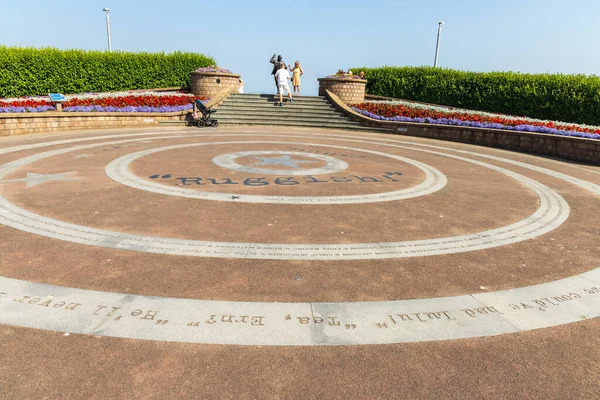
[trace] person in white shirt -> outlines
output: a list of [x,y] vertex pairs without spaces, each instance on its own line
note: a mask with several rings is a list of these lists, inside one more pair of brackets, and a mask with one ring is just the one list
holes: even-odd
[[290,103],[293,103],[292,94],[288,84],[288,80],[292,80],[287,69],[286,65],[282,63],[279,70],[275,73],[275,77],[277,81],[278,85],[279,95],[279,106],[283,106],[283,91],[286,91],[289,98]]

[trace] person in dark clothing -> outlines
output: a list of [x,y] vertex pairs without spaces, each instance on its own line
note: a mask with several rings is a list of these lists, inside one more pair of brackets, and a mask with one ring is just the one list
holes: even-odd
[[270,60],[270,63],[274,64],[271,75],[275,76],[274,77],[274,81],[276,86],[276,91],[278,94],[279,90],[279,87],[277,77],[275,77],[276,72],[280,69],[282,64],[284,64],[282,60],[282,56],[280,54],[276,57],[275,53]]

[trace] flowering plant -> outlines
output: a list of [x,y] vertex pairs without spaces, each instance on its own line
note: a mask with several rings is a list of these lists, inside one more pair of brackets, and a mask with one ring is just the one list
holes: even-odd
[[0,113],[15,113],[34,112],[38,112],[55,111],[55,107],[48,105],[39,105],[37,106],[29,106],[25,107],[21,106],[14,106],[0,107]]
[[212,66],[199,68],[194,71],[197,72],[209,72],[228,73],[232,73],[230,70],[216,66]]
[[27,98],[23,99],[8,99],[4,101],[0,101],[0,113],[10,113],[33,112],[37,112],[54,111],[55,109],[52,103],[44,99]]
[[[63,104],[63,110],[67,112],[171,112],[192,109],[194,100],[208,100],[204,97],[174,92],[118,92],[116,93],[87,93],[80,95],[72,95],[66,96],[66,100]],[[51,101],[41,98],[15,99],[8,99],[0,100],[0,113],[56,111]]]
[[176,106],[160,106],[156,107],[152,106],[126,106],[122,107],[94,105],[92,106],[71,106],[63,108],[64,111],[69,112],[166,112],[173,112],[189,110],[193,108],[192,103],[184,105]]
[[352,74],[354,73],[350,70],[346,72],[341,69],[340,69],[334,74],[332,74],[325,77],[328,78],[343,78],[360,79],[364,79],[364,74],[363,72],[363,77],[357,74]]
[[354,110],[373,119],[389,121],[425,123],[511,130],[571,136],[596,139],[600,139],[600,127],[535,119],[523,117],[519,117],[468,110],[451,109],[446,107],[426,105],[404,101],[384,102],[377,101],[353,105]]
[[143,106],[157,107],[164,106],[176,106],[189,104],[193,103],[196,99],[205,99],[202,97],[198,97],[191,95],[152,96],[132,96],[103,97],[91,98],[79,98],[75,97],[68,100],[62,105],[66,108],[73,106],[94,106],[96,105],[105,107],[109,106],[116,107]]

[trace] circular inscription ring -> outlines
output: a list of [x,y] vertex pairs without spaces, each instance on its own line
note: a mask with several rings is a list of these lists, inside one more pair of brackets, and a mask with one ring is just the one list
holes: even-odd
[[[308,303],[278,303],[213,301],[142,296],[68,288],[0,277],[0,324],[82,334],[148,340],[213,344],[257,345],[361,345],[445,340],[506,334],[561,325],[600,316],[600,267],[586,273],[549,283],[501,291],[440,298],[370,302]],[[600,195],[600,186],[552,170],[498,157],[460,150],[464,154],[487,158],[532,170],[567,181],[596,195]],[[99,137],[59,141],[0,150],[0,154],[53,145],[109,138]],[[0,167],[0,179],[10,171],[34,161],[34,155]],[[121,140],[117,142],[80,146],[76,148],[47,152],[40,159],[80,149],[127,142],[132,140]],[[37,227],[23,225],[22,229],[36,233]],[[436,146],[426,146],[440,150],[457,151]],[[435,151],[423,150],[432,154],[449,155]],[[471,162],[461,156],[451,157]],[[387,144],[391,147],[407,147]],[[9,212],[0,212],[1,217]]]
[[[445,154],[445,156],[464,160],[504,174],[520,182],[535,192],[541,202],[537,211],[527,218],[505,227],[466,235],[413,241],[372,243],[342,244],[304,244],[300,245],[203,241],[166,238],[131,234],[111,231],[72,224],[45,217],[25,210],[11,203],[0,195],[0,223],[14,228],[44,236],[87,245],[163,254],[171,254],[207,257],[294,260],[344,260],[413,257],[458,253],[491,248],[519,242],[533,238],[548,232],[558,227],[569,217],[569,206],[561,196],[543,184],[507,169],[483,162],[462,157]],[[8,163],[0,167],[0,179],[20,167],[45,158],[84,149],[103,146],[107,143],[76,146],[71,148],[54,150],[34,155]],[[184,145],[184,146],[221,144],[230,142]],[[444,153],[418,149],[423,152],[444,155]],[[288,144],[299,144],[306,145],[306,143],[286,142]]]
[[[186,144],[167,146],[137,152],[119,158],[108,164],[104,171],[110,178],[124,185],[143,190],[166,195],[207,200],[259,203],[300,204],[358,204],[362,203],[404,200],[431,194],[443,188],[447,183],[447,179],[443,173],[436,169],[423,163],[404,157],[377,151],[340,146],[292,142],[240,141],[236,142],[215,142]],[[141,157],[164,151],[189,147],[222,145],[224,144],[290,144],[318,146],[358,151],[390,158],[410,164],[420,169],[425,175],[425,180],[417,186],[388,192],[357,195],[329,196],[289,196],[255,195],[192,190],[180,187],[173,187],[146,180],[133,174],[129,169],[130,164]],[[264,154],[269,152],[245,152],[236,154],[242,154],[247,153]],[[285,155],[293,152],[280,152]]]
[[[211,159],[216,166],[242,172],[276,175],[298,176],[303,175],[315,175],[340,172],[348,168],[348,164],[344,161],[336,158],[324,155],[299,152],[283,151],[247,151],[220,155]],[[264,155],[272,155],[301,156],[314,158],[318,160],[326,162],[325,166],[320,168],[304,169],[298,169],[293,164],[300,163],[304,163],[304,160],[293,160],[288,157],[287,162],[296,169],[274,169],[258,168],[255,166],[246,166],[238,164],[235,160],[242,157]],[[281,164],[287,161],[280,161]]]
[[62,287],[0,277],[0,324],[82,334],[146,340],[211,344],[291,346],[384,344],[459,339],[521,332],[571,323],[600,316],[600,267],[586,273],[557,281],[526,287],[501,291],[439,298],[369,302],[301,303],[236,302],[170,298],[113,293]]

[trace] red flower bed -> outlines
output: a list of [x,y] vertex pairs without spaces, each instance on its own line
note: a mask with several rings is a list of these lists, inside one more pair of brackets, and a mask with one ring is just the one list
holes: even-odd
[[151,107],[172,106],[180,106],[190,104],[197,100],[206,100],[206,98],[202,96],[188,96],[174,95],[170,96],[166,95],[160,96],[129,96],[109,97],[87,98],[83,99],[73,98],[64,103],[64,107],[87,106],[118,107],[130,107],[147,106]]
[[[82,98],[82,99],[74,97],[63,103],[63,107],[86,106],[93,106],[98,105],[104,107],[126,107],[131,106],[135,107],[142,106],[156,107],[169,106],[180,106],[190,104],[197,100],[206,100],[206,97],[189,95],[157,95],[159,96],[145,95],[138,96],[132,95],[127,96]],[[55,103],[47,100],[40,100],[25,99],[21,100],[16,100],[8,102],[0,102],[0,107],[28,107],[51,106]]]
[[465,121],[487,123],[493,123],[511,126],[527,125],[558,129],[572,131],[596,134],[600,134],[600,129],[573,124],[557,124],[552,121],[542,121],[519,117],[482,115],[476,112],[460,112],[450,110],[446,111],[405,106],[398,104],[374,103],[362,103],[364,104],[353,105],[353,107],[381,116],[390,118],[398,116],[413,118],[450,119]]
[[0,107],[28,107],[49,106],[53,106],[53,103],[49,101],[45,100],[38,100],[27,99],[23,100],[18,100],[7,102],[0,102]]

